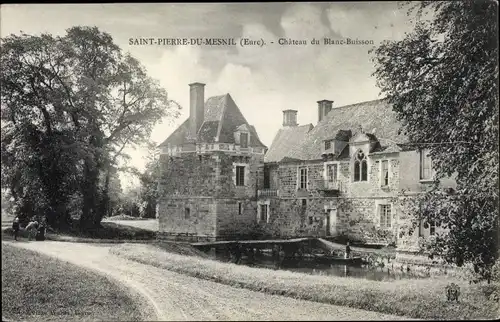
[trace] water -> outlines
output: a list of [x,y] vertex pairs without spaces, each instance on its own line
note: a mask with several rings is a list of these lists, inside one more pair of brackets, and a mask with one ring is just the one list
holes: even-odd
[[[349,277],[379,281],[389,281],[403,279],[429,278],[429,276],[424,273],[403,270],[396,268],[393,269],[391,264],[383,268],[366,265],[357,264],[332,264],[318,263],[312,259],[296,260],[288,260],[282,263],[282,266],[278,268],[272,257],[266,254],[261,254],[251,261],[244,255],[239,264],[255,267],[286,270],[287,271],[304,273],[314,275]],[[232,259],[224,254],[212,254],[212,257],[220,261],[227,262]]]

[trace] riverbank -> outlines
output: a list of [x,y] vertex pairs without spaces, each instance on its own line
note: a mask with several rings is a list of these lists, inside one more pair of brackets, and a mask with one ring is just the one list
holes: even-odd
[[[167,252],[151,245],[125,244],[111,248],[111,253],[131,260],[180,273],[236,287],[301,299],[373,311],[422,319],[492,319],[498,317],[499,303],[488,300],[487,293],[499,285],[469,285],[468,282],[450,278],[415,280],[410,279],[387,282],[380,282],[344,277],[310,275],[285,271],[249,267],[207,259],[180,255]],[[446,301],[445,288],[451,282],[457,283],[461,288],[460,303],[450,303]]]
[[27,250],[2,243],[2,318],[9,320],[37,321],[104,320],[119,320],[136,321],[144,318],[143,312],[143,304],[132,299],[133,295],[119,285],[98,274],[64,262]]

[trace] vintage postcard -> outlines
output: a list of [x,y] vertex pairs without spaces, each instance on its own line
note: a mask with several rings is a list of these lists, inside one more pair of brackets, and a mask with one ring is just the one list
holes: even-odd
[[347,2],[8,4],[0,6],[0,59],[2,208],[2,321],[55,321],[348,320],[412,320],[499,319],[500,282],[498,192],[498,1],[491,0],[464,0],[460,1],[351,1]]

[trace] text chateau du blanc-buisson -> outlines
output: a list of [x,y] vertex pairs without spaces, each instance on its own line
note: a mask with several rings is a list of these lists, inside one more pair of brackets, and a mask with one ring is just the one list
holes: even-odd
[[[129,38],[129,45],[161,45],[174,46],[181,45],[188,46],[186,45],[211,46],[234,46],[238,45],[237,39],[233,38],[156,38],[153,37],[149,38]],[[279,45],[286,46],[324,45],[374,45],[374,40],[364,40],[348,38],[337,39],[325,38],[313,38],[309,40],[302,39],[300,40],[288,38],[279,38],[277,42]],[[244,38],[246,39],[241,39],[244,45],[252,45],[254,42],[260,45],[261,41],[254,41]],[[270,43],[274,43],[274,41],[269,41]]]

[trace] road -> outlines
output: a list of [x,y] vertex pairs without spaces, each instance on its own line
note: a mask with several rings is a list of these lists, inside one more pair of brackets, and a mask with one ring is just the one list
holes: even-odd
[[402,320],[406,318],[368,311],[306,301],[245,290],[187,276],[128,260],[109,253],[109,248],[114,246],[48,241],[42,242],[4,242],[11,245],[36,251],[104,274],[133,289],[135,294],[139,294],[151,305],[157,315],[147,317],[148,320],[173,320],[177,321],[190,320],[334,320]]

